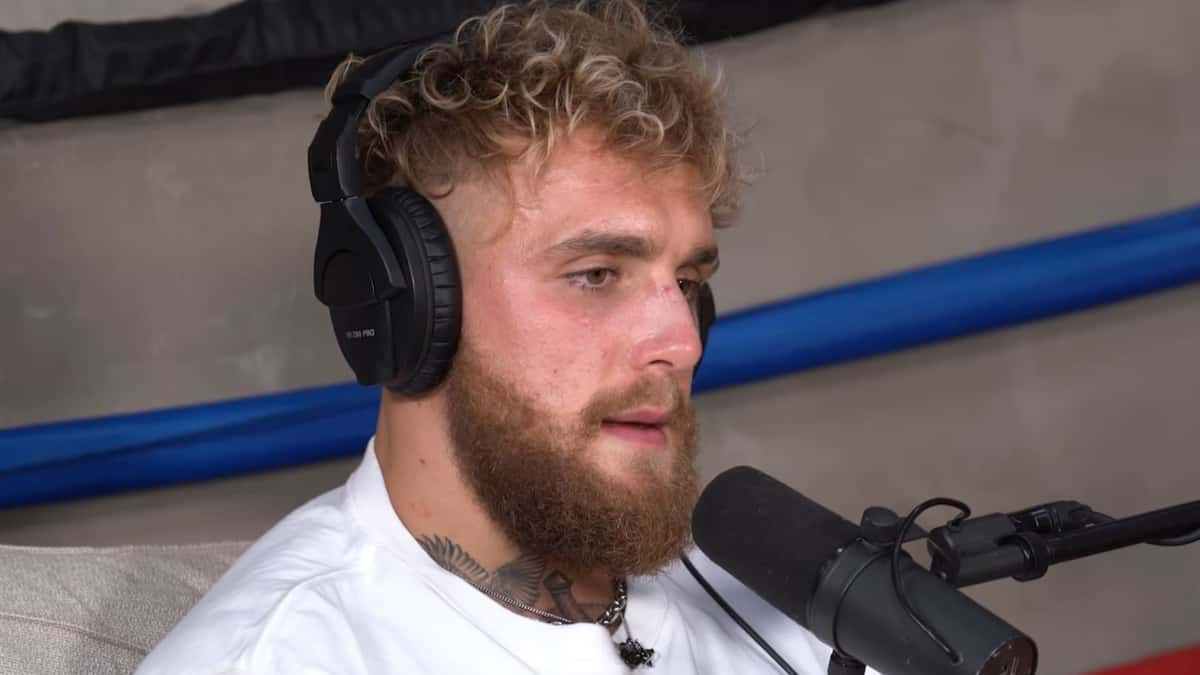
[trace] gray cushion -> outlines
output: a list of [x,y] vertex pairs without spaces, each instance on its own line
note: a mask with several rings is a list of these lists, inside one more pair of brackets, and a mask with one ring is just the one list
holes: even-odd
[[0,546],[0,675],[115,675],[132,673],[149,650],[170,630],[245,549],[250,542],[225,542],[208,544],[169,546],[133,546],[102,548],[59,548]]

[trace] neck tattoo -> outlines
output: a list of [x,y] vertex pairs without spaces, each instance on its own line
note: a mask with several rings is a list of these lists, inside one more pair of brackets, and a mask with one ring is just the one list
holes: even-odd
[[[634,639],[624,618],[628,598],[624,579],[614,580],[614,600],[594,619],[590,619],[587,610],[580,606],[571,591],[573,581],[557,569],[543,578],[544,561],[533,556],[522,556],[490,573],[459,546],[446,538],[422,536],[418,542],[434,561],[489,597],[518,611],[554,625],[566,625],[580,623],[594,623],[614,631],[624,625],[627,639],[617,645],[619,656],[631,669],[642,665],[652,667],[655,652]],[[537,588],[539,582],[549,591],[559,614],[533,606],[541,591]]]
[[[627,596],[625,582],[619,579],[615,583],[615,596],[613,601],[593,623],[613,629],[621,627],[625,628],[627,639],[617,645],[620,657],[631,669],[642,665],[653,667],[654,650],[646,648],[632,636],[628,624],[624,622],[624,615],[627,603]],[[553,625],[570,625],[578,622],[526,604],[492,589],[480,586],[468,579],[467,581],[478,590],[498,601],[547,621]],[[554,572],[545,581],[549,589],[552,576],[560,573]],[[563,590],[568,590],[570,581]]]

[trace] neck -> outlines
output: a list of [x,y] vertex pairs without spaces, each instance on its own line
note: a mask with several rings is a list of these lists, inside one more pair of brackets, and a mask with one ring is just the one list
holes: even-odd
[[[614,600],[614,578],[603,569],[567,569],[556,561],[520,549],[496,526],[469,486],[464,483],[456,467],[446,425],[444,397],[437,393],[419,400],[402,398],[384,389],[375,440],[375,450],[392,507],[401,521],[435,562],[495,599],[496,594],[574,622],[590,622],[596,620]],[[496,600],[513,612],[538,619],[545,617]]]

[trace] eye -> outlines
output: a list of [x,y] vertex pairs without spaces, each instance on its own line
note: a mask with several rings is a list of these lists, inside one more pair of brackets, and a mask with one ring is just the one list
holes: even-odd
[[617,274],[616,270],[609,268],[593,268],[568,275],[568,279],[582,290],[590,292],[597,292],[611,285]]
[[698,299],[700,290],[701,282],[690,279],[679,279],[677,283],[684,296],[690,303],[694,303]]

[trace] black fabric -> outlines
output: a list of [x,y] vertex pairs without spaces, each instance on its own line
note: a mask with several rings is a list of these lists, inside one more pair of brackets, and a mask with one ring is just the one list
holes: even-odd
[[668,16],[678,22],[684,33],[688,43],[701,43],[739,36],[805,17],[832,5],[837,0],[741,0],[734,2],[727,0],[659,0],[657,4],[668,12]]
[[208,14],[190,17],[106,24],[66,22],[48,31],[0,32],[0,116],[35,122],[77,115],[113,112],[324,84],[333,68],[349,52],[370,52],[401,42],[424,39],[454,27],[465,17],[485,11],[496,3],[492,0],[246,0]]
[[[349,52],[368,53],[399,43],[430,38],[497,4],[496,0],[245,0],[211,13],[190,17],[105,24],[66,22],[48,31],[0,32],[0,118],[37,122],[79,115],[116,112],[324,84],[334,66]],[[847,9],[894,0],[653,0],[656,9],[666,12],[691,42],[704,42],[743,34],[806,16],[821,9]]]

